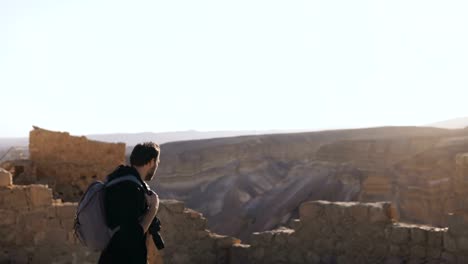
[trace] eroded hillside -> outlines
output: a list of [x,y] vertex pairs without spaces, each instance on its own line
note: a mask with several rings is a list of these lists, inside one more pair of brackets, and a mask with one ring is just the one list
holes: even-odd
[[432,128],[402,127],[386,127],[380,128],[328,131],[308,133],[254,136],[169,143],[162,146],[161,162],[157,178],[153,184],[162,197],[184,200],[188,206],[204,213],[209,220],[209,227],[215,231],[249,240],[250,232],[266,230],[285,224],[297,215],[298,207],[303,201],[319,199],[335,201],[392,201],[400,211],[403,219],[414,222],[444,225],[446,212],[454,209],[463,210],[464,204],[456,204],[457,195],[464,192],[459,183],[463,173],[457,164],[456,156],[468,152],[467,130],[448,130]]

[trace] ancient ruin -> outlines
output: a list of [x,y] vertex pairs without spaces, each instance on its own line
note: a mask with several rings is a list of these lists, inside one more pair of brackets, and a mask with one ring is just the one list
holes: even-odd
[[[149,238],[150,263],[208,263],[233,264],[256,263],[466,263],[468,259],[468,224],[464,216],[450,214],[448,228],[438,228],[429,226],[413,225],[398,222],[398,211],[389,203],[368,203],[316,201],[303,203],[300,208],[300,218],[291,222],[289,226],[266,232],[254,233],[250,244],[242,244],[239,239],[215,234],[206,229],[206,219],[199,213],[185,207],[182,202],[171,200],[163,200],[158,214],[163,224],[162,234],[166,243],[166,249],[158,252]],[[22,186],[12,185],[11,173],[0,169],[0,263],[96,263],[100,253],[90,251],[79,244],[72,231],[76,203],[65,203],[53,199],[51,189],[38,184]]]
[[[90,251],[81,245],[74,235],[73,229],[74,219],[77,203],[62,202],[52,198],[52,190],[46,186],[37,184],[20,186],[11,184],[11,173],[0,169],[0,263],[74,263],[78,264],[97,263],[99,253]],[[206,230],[206,219],[199,213],[185,207],[182,202],[167,200],[162,200],[158,214],[163,224],[162,235],[165,239],[166,249],[159,254],[151,239],[147,239],[152,263],[229,263],[230,249],[234,244],[239,244],[240,240],[230,237],[218,235]]]
[[[460,134],[442,136],[435,131],[430,137],[416,138],[384,138],[370,140],[360,139],[361,135],[349,133],[338,141],[333,137],[299,135],[295,139],[281,142],[280,136],[233,138],[225,146],[222,138],[214,141],[173,143],[163,148],[162,164],[159,184],[191,195],[207,193],[204,211],[220,213],[226,204],[233,210],[239,210],[239,204],[255,205],[255,214],[248,210],[234,219],[227,214],[219,214],[215,220],[226,222],[237,228],[242,227],[249,240],[241,240],[231,236],[219,235],[210,231],[205,217],[176,200],[162,200],[158,214],[163,224],[162,234],[167,246],[163,251],[157,251],[148,238],[150,263],[213,263],[230,264],[255,263],[468,263],[468,222],[466,190],[468,190],[468,144]],[[82,137],[35,128],[31,133],[30,159],[7,161],[1,164],[0,175],[0,263],[96,263],[99,253],[90,251],[80,245],[73,233],[73,221],[77,203],[62,200],[75,200],[91,180],[100,179],[124,159],[125,144],[111,144],[89,141]],[[426,216],[438,226],[420,225],[406,221]],[[312,201],[324,196],[338,201]],[[250,230],[269,226],[270,230],[255,232]],[[162,195],[174,195],[163,188]],[[352,198],[362,202],[341,202]],[[255,191],[263,196],[253,197]]]
[[35,167],[35,183],[48,184],[54,191],[54,197],[58,197],[67,201],[77,201],[91,182],[95,180],[101,180],[113,170],[117,166],[125,162],[125,143],[106,143],[88,140],[85,136],[80,137],[72,136],[68,133],[64,132],[55,132],[35,127],[30,133],[29,140],[30,159]]

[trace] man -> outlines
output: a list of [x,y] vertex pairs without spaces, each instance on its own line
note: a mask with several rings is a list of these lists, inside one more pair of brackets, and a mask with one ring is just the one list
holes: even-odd
[[137,177],[141,182],[142,186],[130,181],[124,181],[108,187],[107,186],[105,196],[106,218],[108,227],[113,230],[119,228],[112,238],[107,247],[102,253],[99,260],[99,264],[114,264],[122,263],[147,264],[147,255],[146,240],[147,232],[157,212],[159,204],[159,199],[155,192],[151,191],[143,181],[144,180],[150,181],[154,176],[158,166],[159,162],[160,149],[158,145],[152,142],[135,145],[130,157],[130,162],[131,166],[120,166],[112,173],[108,176],[107,180],[110,181],[119,177],[130,175]]

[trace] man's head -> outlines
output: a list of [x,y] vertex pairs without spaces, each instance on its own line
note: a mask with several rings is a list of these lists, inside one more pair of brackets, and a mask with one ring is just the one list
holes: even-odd
[[159,163],[160,149],[159,145],[155,143],[151,142],[146,142],[141,144],[137,144],[134,148],[130,156],[130,160],[131,166],[135,167],[140,173],[144,171],[145,175],[139,175],[145,180],[149,181],[153,178],[157,169]]

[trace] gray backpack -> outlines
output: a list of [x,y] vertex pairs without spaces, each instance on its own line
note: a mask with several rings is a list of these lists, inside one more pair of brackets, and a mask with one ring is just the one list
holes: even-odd
[[141,186],[142,186],[141,182],[132,175],[129,175],[120,177],[109,182],[96,181],[91,184],[83,195],[78,205],[75,217],[75,222],[74,227],[75,235],[84,246],[94,251],[103,251],[107,246],[114,233],[118,231],[120,227],[117,227],[112,230],[107,226],[106,221],[104,199],[105,188],[124,181],[131,181]]

